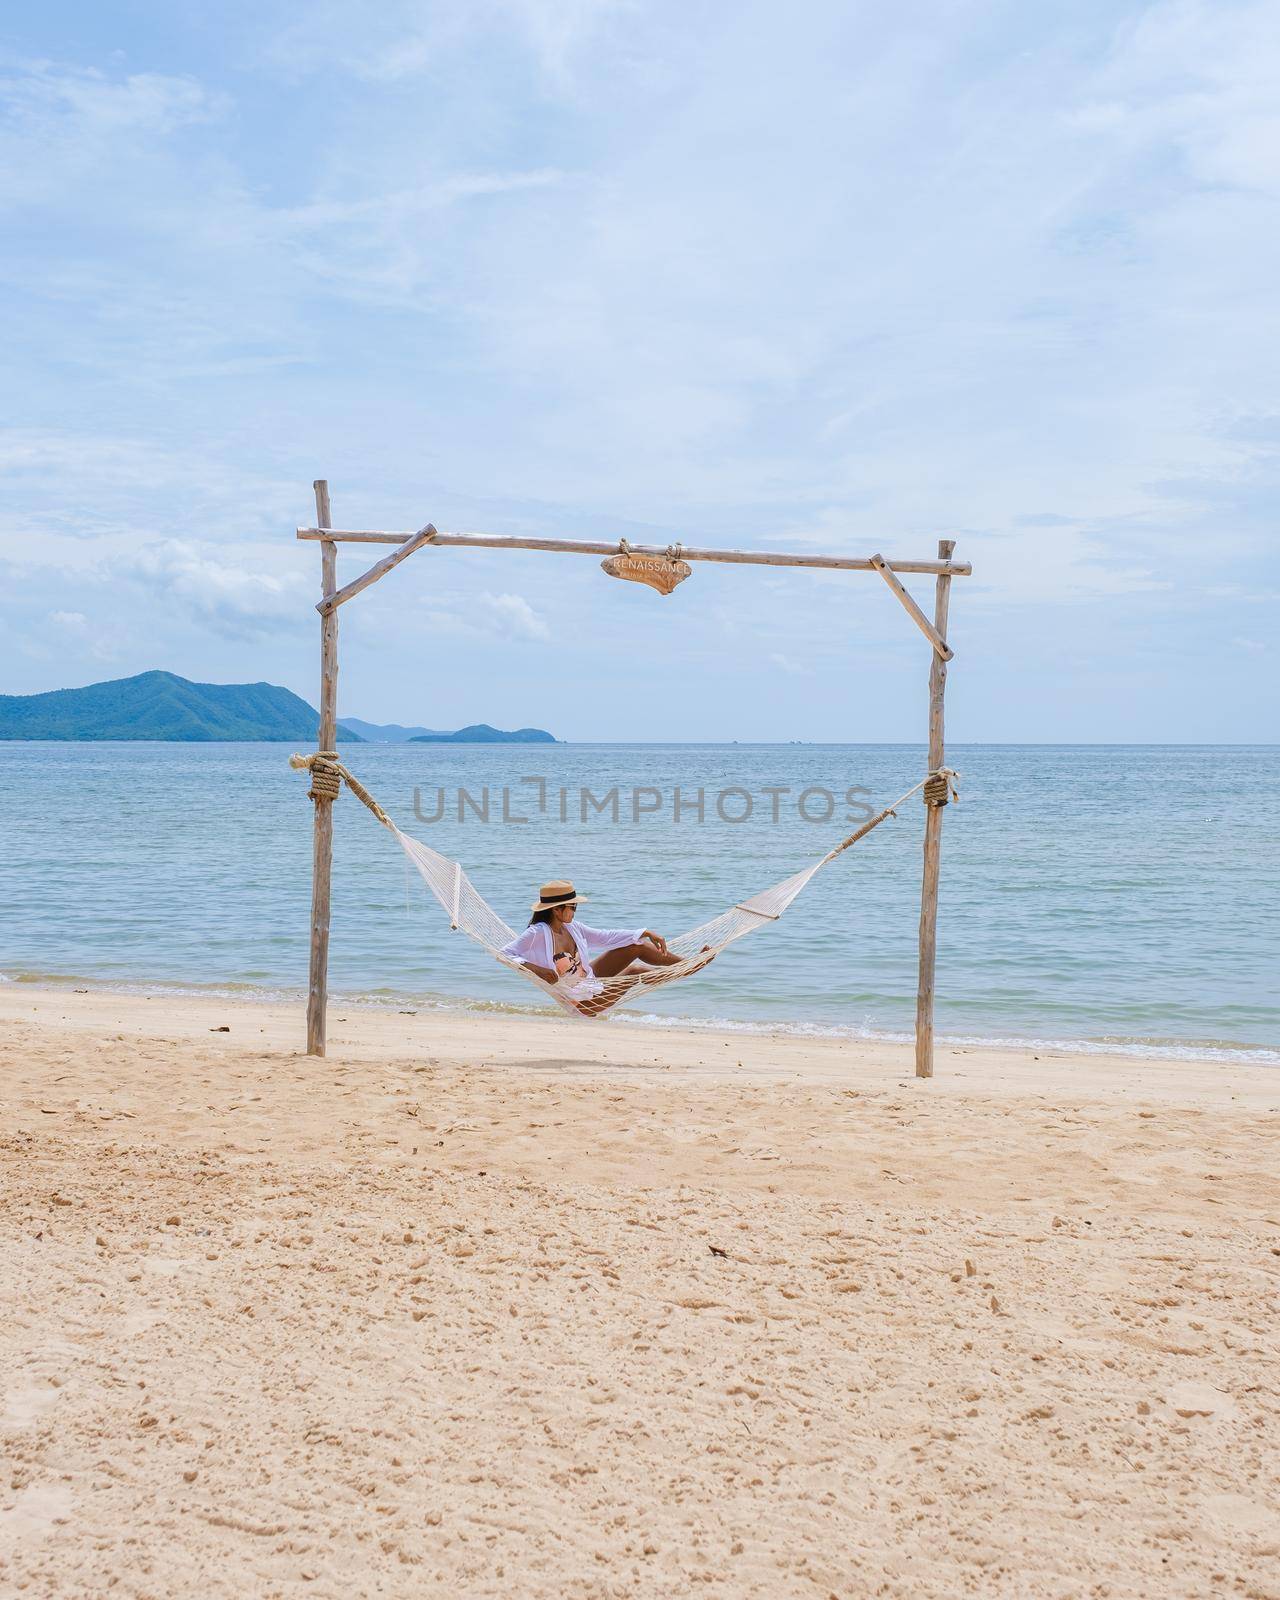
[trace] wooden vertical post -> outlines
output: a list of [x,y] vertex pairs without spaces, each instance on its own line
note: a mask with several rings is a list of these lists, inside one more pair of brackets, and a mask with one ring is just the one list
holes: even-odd
[[[333,800],[321,796],[314,799],[313,873],[307,1025],[307,1054],[324,1057],[326,1053],[327,977],[333,844]],[[321,616],[321,677],[317,749],[330,752],[336,749],[337,665],[338,618],[336,609]],[[322,595],[326,600],[336,592],[336,542],[322,539]],[[328,481],[316,479],[314,487],[318,529],[332,527]]]
[[[923,855],[922,897],[919,930],[919,970],[917,1003],[915,1075],[920,1078],[932,1078],[937,915],[943,806],[927,805]],[[944,722],[944,697],[947,669],[946,660],[935,650],[931,652],[928,752],[928,765],[931,772],[945,765]],[[945,642],[948,622],[950,575],[939,575],[936,580],[934,628]],[[939,560],[949,561],[956,542],[942,539],[938,543]]]

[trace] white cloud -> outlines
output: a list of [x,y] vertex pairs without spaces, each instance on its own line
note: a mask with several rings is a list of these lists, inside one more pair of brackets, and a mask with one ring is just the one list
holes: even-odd
[[471,623],[487,632],[509,638],[550,638],[550,628],[522,595],[492,593],[487,588],[475,597],[475,609],[469,612]]
[[259,219],[264,236],[275,239],[299,270],[327,286],[365,300],[426,306],[440,294],[439,234],[452,207],[555,188],[566,181],[566,174],[552,167],[521,171],[456,173],[428,184],[313,202]]
[[508,592],[498,593],[482,590],[472,593],[461,591],[447,598],[447,603],[441,605],[441,597],[435,597],[426,612],[427,625],[432,632],[453,635],[488,637],[510,640],[548,640],[552,633],[544,619],[523,596]]
[[547,639],[551,637],[551,631],[543,619],[522,596],[511,593],[492,593],[485,591],[478,597],[493,631],[518,638]]
[[84,613],[73,611],[53,610],[49,614],[49,618],[55,625],[73,630],[82,630],[87,626],[88,620]]
[[211,91],[193,77],[143,73],[112,79],[99,70],[61,67],[45,62],[30,62],[23,70],[0,77],[0,95],[5,101],[10,126],[20,132],[29,131],[44,136],[72,127],[102,136],[125,130],[162,135],[182,126],[207,121],[226,112],[231,104],[225,95]]
[[209,122],[225,114],[230,103],[225,95],[211,91],[192,77],[142,73],[115,79],[97,70],[79,70],[36,61],[0,76],[0,157],[0,204],[47,204],[54,195],[48,186],[55,181],[64,195],[73,186],[108,169],[128,150],[131,165],[147,162],[152,149],[178,130]]
[[781,652],[769,653],[768,660],[771,665],[788,674],[799,675],[811,670]]
[[299,576],[287,578],[259,570],[253,570],[228,557],[217,547],[203,547],[191,541],[170,539],[142,547],[127,575],[170,604],[180,605],[185,611],[222,633],[238,638],[297,622],[307,609]]
[[344,71],[378,83],[395,83],[458,70],[479,50],[524,57],[549,91],[569,93],[580,58],[590,43],[608,39],[608,23],[637,18],[636,0],[472,0],[465,6],[424,6],[420,0],[389,0],[356,16],[343,0],[319,0],[268,41],[267,48],[280,69],[291,74],[330,73],[337,62]]
[[1081,107],[1081,117],[1119,136],[1133,151],[1159,144],[1180,152],[1192,176],[1204,185],[1227,185],[1273,192],[1280,187],[1280,117],[1276,111],[1275,87],[1280,68],[1280,40],[1271,6],[1247,3],[1224,6],[1212,0],[1165,0],[1142,11],[1131,25],[1121,30],[1118,45],[1095,79],[1101,103]]

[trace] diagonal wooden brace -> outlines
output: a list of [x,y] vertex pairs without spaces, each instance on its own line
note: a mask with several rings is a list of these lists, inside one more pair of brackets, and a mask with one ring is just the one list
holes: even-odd
[[891,569],[883,556],[877,553],[870,557],[871,566],[881,575],[943,661],[953,660],[954,653]]
[[391,553],[358,577],[317,604],[316,609],[323,615],[331,614],[342,604],[375,582],[419,548],[434,541],[437,535],[434,525],[429,523]]

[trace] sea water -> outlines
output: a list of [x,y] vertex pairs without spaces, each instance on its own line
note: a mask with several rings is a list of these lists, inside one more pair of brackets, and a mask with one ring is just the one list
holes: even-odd
[[[950,1038],[1280,1061],[1280,751],[1277,747],[951,746],[962,795],[944,816],[937,986],[937,1030]],[[287,767],[288,748],[276,744],[0,743],[0,972],[4,979],[301,997],[306,983],[312,830],[305,778]],[[923,775],[925,751],[917,745],[573,745],[349,745],[343,754],[400,825],[463,863],[479,890],[513,928],[523,927],[540,881],[568,876],[590,900],[579,913],[590,924],[681,932],[810,862]],[[923,808],[919,796],[820,874],[784,919],[728,950],[703,974],[647,998],[641,1012],[657,1024],[678,1021],[903,1038],[914,1023]],[[346,1004],[541,1008],[543,997],[450,927],[390,836],[346,793],[335,810],[331,991]]]

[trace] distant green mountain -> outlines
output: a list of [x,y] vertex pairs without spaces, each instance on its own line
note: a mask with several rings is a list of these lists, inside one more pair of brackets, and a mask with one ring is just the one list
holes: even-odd
[[435,736],[443,731],[420,726],[409,726],[394,724],[376,724],[352,717],[342,718],[342,724],[364,740],[379,743],[400,743],[407,742],[419,736]]
[[544,730],[532,728],[525,728],[512,731],[503,731],[486,724],[478,724],[465,727],[452,733],[441,733],[418,735],[407,742],[417,743],[553,743],[557,742],[552,734]]
[[[232,685],[198,684],[158,669],[129,678],[26,696],[0,696],[0,740],[157,741],[297,741],[313,744],[318,734],[318,712],[286,688],[263,683]],[[348,742],[362,742],[358,735],[339,725],[339,735]]]

